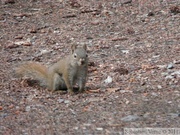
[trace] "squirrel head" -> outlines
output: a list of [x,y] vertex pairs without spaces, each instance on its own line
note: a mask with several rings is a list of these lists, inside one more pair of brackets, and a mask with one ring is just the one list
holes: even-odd
[[75,63],[79,66],[87,65],[87,58],[88,60],[87,56],[88,58],[87,51],[87,46],[85,45],[81,46],[83,47],[79,47],[76,45],[72,45],[71,47],[71,51],[74,63]]

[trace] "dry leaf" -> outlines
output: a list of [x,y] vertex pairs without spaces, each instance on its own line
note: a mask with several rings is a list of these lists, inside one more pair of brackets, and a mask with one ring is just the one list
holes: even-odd
[[25,46],[29,46],[33,45],[29,42],[31,41],[18,41],[14,42],[14,44],[20,46],[21,45]]
[[143,70],[147,70],[154,69],[156,67],[149,64],[142,64],[141,67]]
[[144,95],[142,96],[146,96],[145,97],[149,94],[147,92],[142,94]]
[[89,106],[86,106],[83,108],[83,112],[89,111]]
[[124,89],[126,90],[130,90],[130,87],[129,86]]
[[108,88],[107,91],[111,93],[114,92],[116,92],[120,90],[119,86],[118,88]]
[[130,78],[129,81],[130,83],[135,82],[135,78]]
[[111,39],[113,40],[111,41],[124,41],[129,39],[126,37],[115,37]]
[[16,113],[14,114],[19,115],[20,113],[20,111],[18,110],[14,112]]
[[95,89],[97,90],[87,90],[86,93],[99,93],[100,91],[100,89]]
[[12,104],[7,108],[11,109],[15,106]]

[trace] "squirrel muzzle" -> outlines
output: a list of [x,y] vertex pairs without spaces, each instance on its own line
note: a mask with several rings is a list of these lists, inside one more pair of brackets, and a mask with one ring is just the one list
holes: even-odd
[[85,63],[85,59],[79,59],[78,64],[80,66],[84,65]]

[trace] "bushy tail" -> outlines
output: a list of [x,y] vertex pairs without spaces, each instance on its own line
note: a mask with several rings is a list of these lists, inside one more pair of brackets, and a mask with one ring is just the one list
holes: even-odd
[[41,86],[45,86],[45,87],[47,86],[48,74],[48,70],[45,66],[38,63],[33,62],[29,62],[24,64],[23,64],[15,70],[17,76],[20,77],[27,77],[32,79],[35,80],[39,81],[39,82]]

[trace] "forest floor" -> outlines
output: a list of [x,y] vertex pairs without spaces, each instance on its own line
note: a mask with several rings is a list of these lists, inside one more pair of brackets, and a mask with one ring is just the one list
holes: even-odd
[[[0,7],[0,134],[5,135],[66,135],[70,134],[79,135],[92,135],[100,134],[104,135],[123,134],[123,128],[143,128],[148,127],[152,128],[156,127],[161,128],[180,128],[180,2],[177,0],[107,0],[90,0],[86,1],[80,0],[30,0],[26,1],[20,0],[1,0]],[[73,95],[48,92],[48,90],[40,87],[30,85],[28,80],[25,80],[15,77],[14,70],[20,64],[27,61],[35,61],[50,66],[69,53],[72,44],[87,45],[89,61],[88,68],[88,78],[86,86],[87,92]]]

